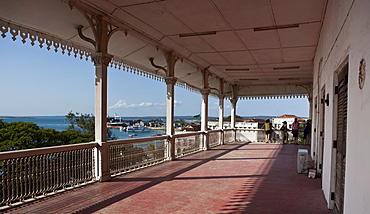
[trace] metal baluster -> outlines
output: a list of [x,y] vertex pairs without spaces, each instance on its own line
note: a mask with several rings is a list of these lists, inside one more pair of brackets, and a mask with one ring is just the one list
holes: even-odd
[[83,170],[83,150],[79,150],[79,181],[80,183],[84,181]]
[[60,173],[60,158],[61,154],[59,153],[57,153],[55,157],[56,157],[55,160],[55,167],[56,171],[55,169],[56,172],[55,187],[54,191],[57,191],[60,187],[61,186],[60,177],[61,176]]
[[31,171],[30,173],[31,165],[30,167],[31,161],[31,157],[25,157],[25,164],[26,162],[25,169],[25,188],[26,196],[24,197],[29,198],[31,194],[30,183],[30,179]]
[[43,156],[45,155],[41,155],[39,156],[38,169],[39,178],[38,181],[38,194],[41,193],[43,193],[44,189],[44,175],[43,171],[44,167],[45,167],[43,161],[44,163],[44,158]]
[[10,200],[10,189],[12,188],[8,188],[11,186],[9,181],[10,175],[9,176],[10,166],[10,160],[4,160],[3,165],[4,163],[3,169],[6,169],[4,170],[3,171],[3,180],[2,178],[3,184],[3,201],[4,203],[8,203]]
[[70,172],[71,178],[71,186],[74,186],[75,182],[75,176],[76,178],[75,174],[76,158],[76,152],[74,151],[72,151],[70,155],[71,155],[71,160],[72,160],[70,164],[71,164],[71,174]]
[[72,183],[73,185],[73,160],[74,162],[73,154],[74,152],[73,151],[69,151],[68,154],[68,158],[69,160],[67,164],[69,165],[67,165],[68,169],[68,181],[67,185],[70,186]]
[[89,156],[90,154],[90,159],[89,164],[90,162],[90,167],[89,167],[91,170],[91,178],[95,179],[94,180],[96,179],[95,168],[95,162],[96,160],[94,154],[94,149],[90,149]]
[[15,171],[15,163],[13,162],[17,161],[13,159],[12,161],[11,159],[11,169],[9,174],[10,176],[10,186],[11,192],[9,200],[12,201],[15,199],[16,191]]
[[86,166],[85,161],[86,161],[85,157],[86,159],[85,153],[86,155],[86,151],[87,150],[83,149],[81,151],[81,178],[84,183],[87,181],[86,178]]
[[66,153],[68,152],[62,152],[61,166],[62,172],[61,170],[62,181],[61,181],[63,189],[66,189],[66,180],[67,174],[66,165],[67,159],[67,155]]
[[19,179],[18,177],[19,183],[19,194],[18,198],[19,200],[23,200],[25,196],[24,182],[25,172],[24,173],[25,169],[25,165],[24,165],[25,163],[24,158],[20,158],[19,173]]
[[31,168],[30,185],[30,189],[31,197],[35,198],[36,186],[36,181],[37,177],[36,172],[36,167],[37,157],[33,156],[31,158]]

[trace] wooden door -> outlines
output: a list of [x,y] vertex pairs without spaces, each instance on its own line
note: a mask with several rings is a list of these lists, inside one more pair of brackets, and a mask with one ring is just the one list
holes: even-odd
[[336,174],[335,185],[334,208],[334,213],[339,213],[339,214],[343,213],[344,194],[345,180],[346,151],[347,123],[347,115],[348,81],[348,64],[342,70],[338,77],[338,103],[337,110],[338,108],[337,115],[337,138],[336,161]]

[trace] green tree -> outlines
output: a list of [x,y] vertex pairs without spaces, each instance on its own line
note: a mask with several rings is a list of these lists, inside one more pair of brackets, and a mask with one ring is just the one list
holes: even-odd
[[90,142],[94,140],[94,134],[86,133],[80,133],[76,131],[72,130],[68,130],[60,132],[53,129],[45,129],[38,126],[34,123],[28,122],[15,122],[7,123],[0,120],[0,151],[4,151],[17,150],[37,148],[43,147],[64,145]]
[[[94,115],[90,114],[86,114],[78,113],[79,112],[73,113],[71,110],[66,116],[67,120],[71,123],[70,124],[67,130],[72,130],[81,133],[95,134],[95,119]],[[117,138],[112,132],[110,129],[107,129],[107,139],[110,140],[116,140]]]
[[[236,115],[236,119],[242,119],[244,118],[238,115]],[[231,119],[231,115],[227,117],[227,119]]]

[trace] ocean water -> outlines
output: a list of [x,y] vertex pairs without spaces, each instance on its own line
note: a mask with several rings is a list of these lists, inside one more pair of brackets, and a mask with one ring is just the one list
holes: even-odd
[[[3,119],[4,122],[20,122],[18,121],[27,122],[31,122],[36,124],[40,127],[42,127],[46,129],[51,128],[49,129],[54,129],[58,131],[63,131],[67,129],[69,125],[69,121],[67,120],[65,116],[41,116],[19,117],[1,117],[0,115],[0,119]],[[164,130],[152,130],[148,132],[130,132],[120,131],[119,129],[115,128],[116,129],[111,129],[115,136],[119,139],[131,139],[133,138],[127,136],[134,133],[138,135],[133,137],[135,138],[150,137],[150,136],[165,132]]]

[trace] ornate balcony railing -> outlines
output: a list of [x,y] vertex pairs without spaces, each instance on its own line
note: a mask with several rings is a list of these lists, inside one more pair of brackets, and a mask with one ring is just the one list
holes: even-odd
[[132,171],[149,166],[165,161],[166,159],[165,153],[166,149],[167,136],[162,136],[158,137],[152,137],[133,139],[125,140],[121,140],[109,142],[109,150],[110,156],[109,160],[110,164],[110,172],[112,176],[117,175]]
[[175,148],[175,156],[176,158],[194,153],[203,150],[203,146],[202,143],[203,141],[202,132],[193,132],[189,133],[177,134],[173,136],[174,140]]
[[[226,129],[228,130],[214,130],[203,132],[194,132],[177,134],[170,136],[159,136],[144,138],[111,141],[99,144],[94,142],[90,143],[52,147],[6,152],[0,152],[0,210],[16,204],[22,203],[72,188],[94,182],[102,179],[102,174],[107,175],[110,177],[133,171],[141,168],[150,166],[207,149],[218,145],[236,140],[243,140],[258,141],[264,138],[264,132],[260,130],[254,130],[250,132],[246,130]],[[254,133],[257,137],[251,137]]]
[[35,199],[50,194],[61,191],[95,181],[95,166],[94,151],[97,145],[96,143],[87,143],[85,144],[71,145],[16,151],[0,153],[0,167],[1,183],[0,196],[1,206],[12,204],[19,202]]
[[211,130],[213,131],[208,131],[209,147],[212,147],[210,148],[220,145],[222,142],[222,130]]
[[236,140],[235,137],[236,132],[235,131],[237,130],[231,129],[226,129],[222,132],[224,132],[224,141],[225,143],[232,142]]

